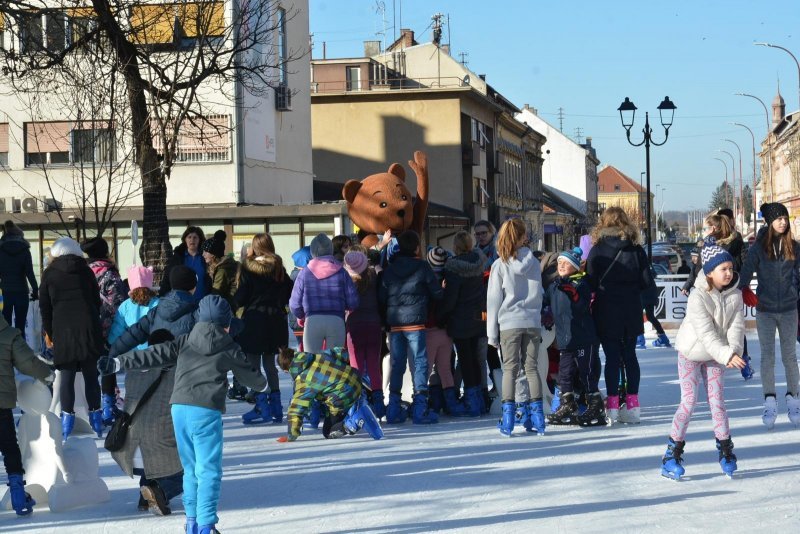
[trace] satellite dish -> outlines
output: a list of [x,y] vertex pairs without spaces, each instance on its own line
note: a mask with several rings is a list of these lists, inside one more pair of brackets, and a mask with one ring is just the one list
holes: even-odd
[[470,81],[471,81],[469,74],[466,74],[463,79],[463,85],[470,85]]

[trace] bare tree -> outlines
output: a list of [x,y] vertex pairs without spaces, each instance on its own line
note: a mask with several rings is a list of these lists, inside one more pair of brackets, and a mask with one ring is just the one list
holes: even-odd
[[287,21],[297,14],[294,9],[284,10],[275,0],[177,0],[158,3],[154,0],[0,0],[0,12],[4,13],[10,42],[3,52],[3,80],[16,92],[41,89],[39,80],[52,78],[52,71],[58,71],[63,78],[70,78],[82,62],[89,60],[103,66],[102,71],[119,80],[118,89],[125,97],[125,106],[130,124],[131,155],[141,178],[142,201],[144,209],[142,259],[160,272],[171,253],[166,212],[167,182],[180,153],[178,144],[188,131],[202,144],[224,134],[231,124],[208,119],[222,110],[242,105],[244,91],[256,96],[267,95],[275,88],[284,90],[288,64],[306,54],[308,50],[288,50],[280,34]]

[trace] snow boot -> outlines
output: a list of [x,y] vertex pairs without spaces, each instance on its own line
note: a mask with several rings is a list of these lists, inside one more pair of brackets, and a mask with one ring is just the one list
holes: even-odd
[[755,373],[751,365],[750,366],[751,358],[746,354],[742,356],[742,357],[745,362],[745,366],[740,371],[742,376],[745,381],[752,379]]
[[427,392],[416,392],[413,397],[412,412],[412,422],[415,424],[433,424],[438,423],[438,415],[430,410],[428,406],[428,399]]
[[559,387],[555,385],[554,390],[553,397],[551,402],[550,409],[551,414],[556,412],[560,405],[561,397],[561,393]]
[[386,410],[386,421],[390,424],[397,424],[404,423],[408,416],[408,412],[401,402],[401,394],[390,392],[388,404]]
[[458,400],[456,389],[453,387],[443,389],[444,405],[444,410],[446,414],[452,417],[463,417],[468,416],[464,404]]
[[634,348],[641,349],[647,349],[646,342],[644,335],[639,335],[637,338],[636,343],[636,347]]
[[734,446],[731,437],[723,440],[716,439],[716,446],[719,453],[719,463],[725,475],[731,478],[733,474],[737,469],[737,459],[733,451]]
[[269,408],[268,395],[266,392],[261,392],[256,395],[254,408],[250,411],[242,415],[242,423],[247,425],[265,422],[268,420],[270,407]]
[[788,416],[790,421],[796,428],[800,427],[800,399],[787,393],[785,397],[787,406]]
[[24,516],[32,513],[36,502],[29,494],[25,492],[25,482],[22,477],[22,474],[14,473],[16,474],[8,474],[8,484],[12,507],[17,515]]
[[600,426],[607,426],[607,421],[602,396],[600,392],[594,392],[596,393],[587,394],[587,408],[585,412],[577,417],[579,425],[583,427]]
[[527,432],[534,432],[533,425],[531,419],[531,415],[528,402],[518,402],[515,406],[515,426],[523,426]]
[[102,410],[100,409],[89,411],[89,420],[91,428],[96,432],[98,438],[102,438],[103,428],[104,430],[103,417]]
[[215,527],[215,525],[203,525],[198,527],[198,534],[220,534],[218,530]]
[[475,387],[467,388],[464,393],[465,401],[465,415],[472,417],[479,417],[481,414],[481,406],[482,400],[480,387],[476,386]]
[[539,435],[541,436],[545,434],[545,418],[543,410],[543,403],[541,399],[528,403],[528,412],[530,416],[531,423],[533,428],[530,430],[526,427],[526,431],[535,431]]
[[[280,391],[272,391],[269,395],[268,402],[269,414],[273,423],[281,423],[283,420],[283,408],[281,402],[281,396]],[[265,422],[267,417],[264,417]]]
[[609,424],[613,424],[617,422],[619,418],[620,399],[619,396],[608,396],[606,400],[606,414]]
[[198,526],[196,522],[196,518],[192,517],[187,517],[185,525],[185,534],[198,534]]
[[140,487],[140,492],[142,496],[147,502],[149,511],[156,515],[163,516],[170,515],[171,511],[168,500],[164,492],[160,487],[156,481],[150,481],[145,485]]
[[104,394],[102,396],[102,421],[104,425],[108,427],[113,425],[114,418],[114,414],[116,399],[114,395]]
[[379,420],[386,416],[386,407],[384,403],[384,396],[382,390],[373,390],[370,396],[370,400],[371,408],[376,418]]
[[652,346],[656,347],[671,348],[671,345],[667,335],[662,333],[658,335],[657,339],[652,342]]
[[574,393],[570,392],[563,392],[561,395],[559,408],[554,412],[548,416],[548,422],[552,425],[578,425],[578,408]]
[[775,396],[768,396],[765,400],[763,413],[762,418],[762,423],[766,426],[768,430],[773,430],[777,416],[777,402]]
[[502,435],[509,437],[512,435],[515,421],[515,403],[512,401],[504,401],[502,404],[502,414],[501,419],[497,422],[497,427]]
[[439,383],[435,385],[428,385],[429,410],[437,414],[438,414],[444,409],[446,401],[442,387]]
[[75,415],[74,413],[62,412],[61,413],[62,437],[63,441],[66,441],[70,434],[71,434],[74,427]]
[[668,442],[666,451],[662,459],[662,463],[661,476],[675,480],[679,480],[681,476],[686,472],[682,465],[683,461],[683,454],[685,441],[674,441],[671,437]]
[[630,424],[640,424],[640,407],[638,398],[638,394],[628,394],[626,397],[626,402],[624,406],[620,407],[619,414],[619,422]]
[[368,403],[365,394],[363,394],[350,408],[344,420],[344,427],[348,434],[354,434],[363,428],[373,439],[377,440],[381,439],[384,435],[379,423]]

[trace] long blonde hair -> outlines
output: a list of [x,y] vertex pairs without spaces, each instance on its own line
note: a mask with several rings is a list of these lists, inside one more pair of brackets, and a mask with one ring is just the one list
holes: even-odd
[[639,231],[630,221],[625,211],[621,208],[617,206],[612,206],[605,209],[601,215],[597,224],[593,229],[591,234],[594,245],[603,237],[609,235],[616,235],[621,239],[626,239],[632,242],[632,244],[638,244],[639,240]]
[[721,215],[713,214],[706,217],[705,222],[707,224],[715,227],[716,231],[709,235],[713,236],[718,241],[726,239],[733,233],[733,230],[730,221],[727,216]]
[[516,255],[516,251],[522,246],[525,240],[527,230],[523,221],[517,218],[507,220],[503,223],[498,233],[496,248],[500,260],[506,263]]

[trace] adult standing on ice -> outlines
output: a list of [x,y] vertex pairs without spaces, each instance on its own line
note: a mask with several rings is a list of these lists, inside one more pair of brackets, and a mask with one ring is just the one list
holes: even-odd
[[[594,244],[587,259],[586,269],[589,282],[596,295],[593,305],[593,315],[598,337],[605,353],[605,378],[607,393],[607,417],[613,423],[616,419],[628,423],[639,423],[639,397],[640,368],[635,349],[636,338],[644,332],[642,318],[641,292],[655,284],[646,254],[638,243],[639,231],[630,221],[626,213],[620,207],[609,207],[602,214],[592,233]],[[626,408],[620,414],[619,397],[620,361],[624,362],[627,380]]]
[[[796,426],[800,424],[800,375],[796,358],[796,339],[798,316],[797,306],[798,296],[798,275],[800,271],[800,245],[793,239],[786,207],[778,203],[765,203],[760,209],[768,226],[759,236],[754,244],[750,247],[742,269],[739,283],[745,303],[749,306],[755,306],[757,311],[756,322],[761,351],[761,366],[762,389],[765,399],[762,421],[768,429],[773,429],[777,415],[776,387],[774,374],[775,362],[775,339],[776,329],[780,340],[781,358],[785,369],[787,385],[786,401],[789,420]],[[758,282],[756,297],[748,287],[755,271]]]

